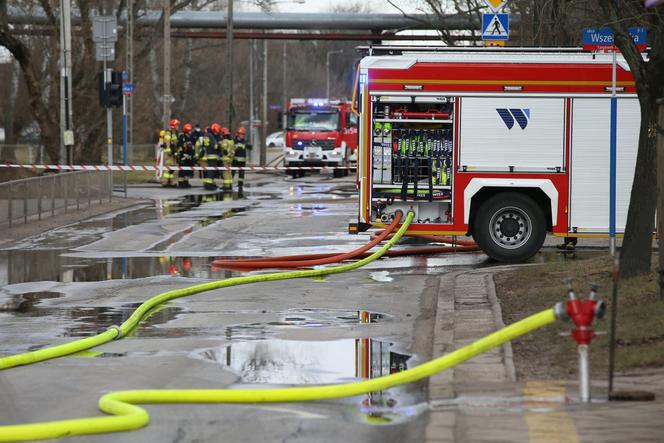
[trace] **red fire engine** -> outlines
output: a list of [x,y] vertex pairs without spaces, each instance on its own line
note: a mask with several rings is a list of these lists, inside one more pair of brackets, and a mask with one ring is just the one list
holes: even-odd
[[[355,153],[358,142],[357,118],[351,111],[351,106],[349,102],[337,100],[317,99],[291,99],[288,112],[285,138],[284,161],[285,166],[346,166],[355,161]],[[348,173],[347,169],[334,169],[334,176],[339,177]],[[294,178],[305,171],[292,170],[291,174]]]
[[[562,237],[607,236],[609,220],[610,95],[612,80],[611,55],[559,50],[530,51],[488,48],[484,50],[443,50],[423,52],[417,50],[387,55],[371,54],[361,60],[357,95],[360,114],[360,142],[358,155],[359,223],[352,230],[388,224],[397,210],[417,212],[409,233],[459,235],[471,235],[490,257],[500,261],[521,261],[534,255],[541,248],[547,231]],[[633,79],[624,58],[617,56],[618,126],[616,228],[619,233],[624,231],[638,145],[640,110]]]

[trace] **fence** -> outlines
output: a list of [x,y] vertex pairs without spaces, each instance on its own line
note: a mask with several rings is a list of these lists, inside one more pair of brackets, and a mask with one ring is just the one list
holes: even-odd
[[[47,155],[42,145],[35,144],[18,144],[12,145],[0,143],[0,162],[12,162],[26,164],[32,164],[53,163],[52,159]],[[128,164],[155,164],[156,154],[155,144],[135,144],[128,147]],[[122,164],[122,145],[116,144],[113,147],[113,159],[115,164]],[[102,155],[100,160],[102,164],[107,164],[106,147],[104,146],[102,150]]]
[[89,207],[94,204],[100,204],[111,199],[111,192],[108,172],[89,171],[80,171],[45,175],[38,177],[16,180],[0,184],[0,224],[7,223],[9,227],[17,223],[26,223],[30,220],[40,220],[45,217],[53,216],[57,213],[66,213],[71,210]]

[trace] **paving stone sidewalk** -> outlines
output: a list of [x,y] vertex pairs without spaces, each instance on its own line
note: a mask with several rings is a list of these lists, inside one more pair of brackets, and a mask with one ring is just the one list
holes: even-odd
[[[664,414],[664,371],[617,377],[616,382],[617,389],[644,389],[656,392],[657,400],[653,402],[606,402],[606,383],[603,379],[592,382],[594,403],[588,405],[578,403],[577,380],[550,381],[516,380],[511,344],[507,344],[429,379],[430,414],[424,441],[432,443],[469,441],[476,442],[514,442],[645,441],[663,441],[664,429],[661,418]],[[493,283],[493,274],[502,268],[456,272],[441,277],[440,287],[433,341],[433,357],[444,355],[503,327],[502,314]]]

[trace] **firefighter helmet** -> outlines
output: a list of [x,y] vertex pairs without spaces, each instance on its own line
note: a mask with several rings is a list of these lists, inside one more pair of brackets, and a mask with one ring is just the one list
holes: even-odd
[[192,125],[190,123],[186,123],[183,127],[183,130],[185,134],[186,134],[190,133],[192,129]]
[[212,133],[217,134],[219,134],[222,130],[221,126],[217,123],[213,123],[211,126]]
[[167,131],[161,130],[160,129],[159,136],[161,138],[163,138],[165,136],[166,132]]
[[243,127],[239,127],[236,132],[236,136],[239,136],[244,137],[246,134],[246,129]]
[[169,128],[172,129],[176,129],[179,127],[180,123],[180,121],[176,119],[171,119],[169,122]]
[[224,127],[221,128],[221,133],[225,136],[231,135],[230,134],[230,132],[228,128]]

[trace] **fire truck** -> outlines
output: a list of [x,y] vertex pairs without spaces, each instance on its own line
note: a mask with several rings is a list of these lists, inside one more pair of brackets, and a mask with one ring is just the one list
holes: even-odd
[[[561,237],[605,237],[609,233],[610,110],[612,79],[612,55],[571,50],[526,50],[514,48],[471,50],[398,50],[390,49],[386,55],[374,51],[360,61],[356,95],[360,119],[358,161],[359,219],[349,227],[351,233],[390,223],[396,211],[412,210],[417,214],[408,232],[412,234],[471,235],[487,255],[498,261],[511,262],[528,259],[540,249],[548,232]],[[617,55],[617,163],[616,232],[624,231],[637,153],[640,122],[640,109],[632,76],[623,56]]]
[[[350,102],[338,100],[293,98],[289,104],[285,137],[284,160],[284,166],[348,166],[355,161],[355,153],[358,143],[357,116],[352,112]],[[334,169],[334,177],[340,177],[348,174],[348,169]],[[293,170],[289,172],[294,178],[305,173],[303,171]]]

